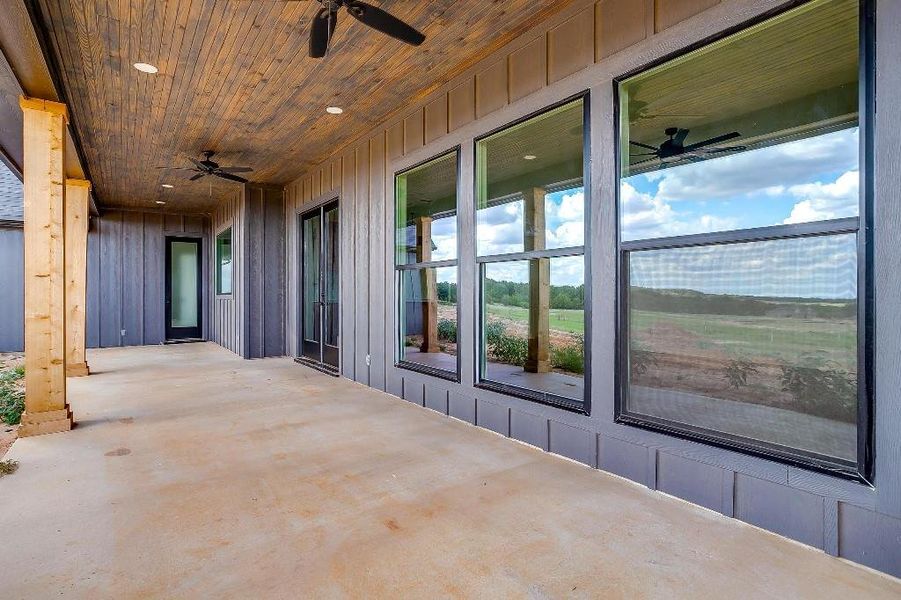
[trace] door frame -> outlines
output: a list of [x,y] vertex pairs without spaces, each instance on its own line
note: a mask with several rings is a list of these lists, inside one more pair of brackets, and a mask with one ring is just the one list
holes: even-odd
[[[203,323],[203,296],[204,288],[203,265],[203,238],[199,236],[182,236],[165,236],[165,245],[164,274],[165,285],[164,298],[165,342],[171,341],[198,340],[202,339]],[[173,328],[171,324],[171,248],[172,242],[197,243],[197,326],[192,328]],[[175,334],[174,329],[181,329],[190,330],[180,334]]]
[[[342,217],[340,209],[339,194],[332,193],[321,196],[317,201],[309,203],[296,213],[297,266],[296,273],[297,278],[296,301],[296,340],[295,361],[317,369],[334,376],[339,376],[343,363],[342,309],[341,248]],[[337,320],[338,336],[338,348],[337,367],[324,362],[325,331],[322,327],[324,307],[320,302],[319,314],[320,336],[320,360],[310,359],[304,355],[304,321],[303,317],[304,305],[304,238],[303,223],[305,218],[317,213],[320,217],[320,275],[324,273],[323,265],[325,226],[325,212],[333,206],[338,210],[338,250],[335,257],[338,274],[337,282],[338,310]],[[323,293],[323,287],[320,282],[320,292]]]

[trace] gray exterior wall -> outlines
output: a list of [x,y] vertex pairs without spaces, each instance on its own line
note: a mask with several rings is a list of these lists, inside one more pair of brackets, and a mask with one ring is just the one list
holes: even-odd
[[7,226],[0,223],[0,352],[24,351],[24,270],[23,231],[21,227],[12,223]]
[[[740,0],[656,3],[609,0],[601,2],[577,2],[446,84],[408,112],[366,134],[287,187],[288,269],[287,345],[289,353],[297,354],[298,268],[298,213],[336,196],[341,205],[341,371],[344,376],[418,404],[570,458],[846,558],[901,576],[901,321],[897,318],[901,296],[897,265],[901,263],[901,203],[897,186],[901,176],[901,106],[892,100],[901,92],[901,72],[893,65],[901,49],[901,2],[878,2],[875,258],[876,296],[876,479],[874,487],[614,422],[616,222],[614,207],[617,170],[614,158],[613,78],[783,4],[780,0]],[[461,382],[455,383],[394,367],[396,319],[392,254],[393,174],[460,144],[461,180],[472,181],[473,138],[589,88],[591,92],[591,175],[590,248],[586,280],[591,282],[591,417],[475,388],[475,239],[461,238],[459,278]],[[472,236],[474,215],[472,188],[463,184],[459,204],[460,233]]]
[[246,300],[247,306],[245,358],[258,358],[285,355],[285,213],[284,190],[251,186],[247,186],[245,194],[246,227],[245,248],[243,254],[246,261]]
[[[245,346],[245,335],[244,316],[245,312],[244,289],[245,209],[243,188],[240,188],[229,198],[221,203],[211,217],[211,238],[213,245],[217,235],[228,228],[232,227],[232,260],[233,268],[232,279],[233,285],[231,294],[224,295],[212,294],[211,319],[209,339],[239,355],[243,355]],[[215,248],[211,253],[211,263],[209,288],[215,292]]]
[[[285,215],[284,192],[279,188],[269,188],[248,184],[237,190],[233,196],[219,206],[212,216],[212,239],[214,244],[217,235],[228,227],[232,229],[233,291],[228,295],[213,295],[211,310],[212,321],[209,339],[245,358],[255,358],[285,355],[285,267]],[[211,255],[210,289],[215,290],[215,251]]]
[[[165,237],[170,236],[200,237],[202,241],[204,280],[208,281],[209,250],[209,220],[204,217],[161,213],[111,210],[103,212],[100,218],[92,218],[88,236],[88,269],[87,288],[86,343],[88,347],[108,347],[159,344],[165,340]],[[202,315],[203,335],[207,336],[209,317],[208,287],[203,290]]]

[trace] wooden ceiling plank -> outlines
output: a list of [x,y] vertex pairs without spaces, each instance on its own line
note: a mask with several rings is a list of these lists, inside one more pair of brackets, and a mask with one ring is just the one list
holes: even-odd
[[[430,42],[416,49],[367,28],[342,12],[330,55],[323,61],[306,57],[308,24],[317,3],[253,2],[243,3],[202,0],[39,0],[45,8],[67,89],[80,98],[72,106],[85,124],[81,127],[96,189],[108,206],[152,208],[161,194],[159,183],[173,175],[154,169],[161,164],[176,164],[178,152],[192,153],[202,145],[226,151],[227,162],[253,165],[253,180],[283,185],[375,126],[400,116],[448,81],[544,18],[561,11],[577,0],[510,0],[504,3],[475,4],[441,0],[411,2],[380,0],[379,5],[425,32]],[[211,210],[216,200],[234,189],[230,183],[215,181],[213,203],[202,186],[182,185],[165,193],[171,209],[199,212]],[[156,77],[135,73],[130,65],[140,59],[161,67]],[[347,110],[335,119],[322,113],[325,106],[335,102]],[[440,135],[444,128],[435,113],[429,137]]]

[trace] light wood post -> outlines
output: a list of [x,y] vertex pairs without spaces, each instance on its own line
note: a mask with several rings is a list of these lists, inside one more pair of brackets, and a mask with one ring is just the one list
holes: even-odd
[[65,292],[66,306],[66,373],[70,378],[89,375],[85,347],[86,321],[87,240],[89,220],[89,198],[91,185],[89,181],[78,179],[67,179],[65,197],[65,266],[66,288]]
[[[549,270],[549,259],[545,258],[529,259],[529,320],[528,351],[524,369],[528,372],[541,373],[550,371],[549,316],[550,293]],[[541,188],[533,188],[523,192],[524,202],[524,251],[546,250],[546,237],[545,190]]]
[[[423,340],[419,350],[426,353],[439,352],[437,329],[437,274],[435,268],[426,268],[421,271],[422,316]],[[416,219],[416,246],[417,262],[426,262],[431,261],[432,247],[432,239],[431,234],[432,216],[421,216]]]
[[66,400],[66,361],[65,244],[64,240],[65,212],[65,190],[64,155],[67,114],[65,104],[23,97],[19,100],[23,113],[24,129],[23,133],[25,296],[25,410],[18,433],[20,437],[70,430],[72,426],[72,416]]

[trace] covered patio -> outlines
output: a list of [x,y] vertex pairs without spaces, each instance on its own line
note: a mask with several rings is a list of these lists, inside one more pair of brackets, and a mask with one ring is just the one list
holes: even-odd
[[873,0],[137,0],[7,0],[0,30],[0,354],[0,408],[4,432],[19,437],[0,465],[1,564],[16,575],[0,585],[0,597],[215,597],[901,597],[901,259],[898,169],[901,159],[901,3]]
[[12,577],[2,590],[7,597],[69,596],[268,597],[471,597],[486,593],[511,597],[672,597],[726,597],[738,592],[747,597],[891,598],[901,593],[899,581],[624,480],[546,453],[350,381],[334,378],[280,358],[246,362],[212,343],[89,351],[93,375],[71,381],[69,396],[78,426],[67,434],[19,439],[9,456],[22,464],[14,485],[4,485],[0,527],[17,541],[17,552],[3,561]]

